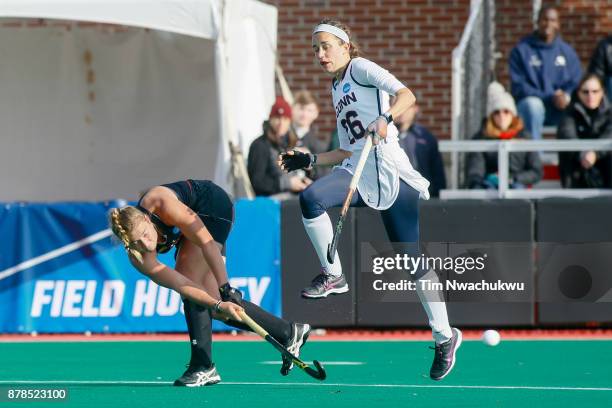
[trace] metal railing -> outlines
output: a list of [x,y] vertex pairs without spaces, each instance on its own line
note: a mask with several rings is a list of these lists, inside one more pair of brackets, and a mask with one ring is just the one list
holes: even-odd
[[594,150],[595,151],[612,151],[612,140],[580,139],[582,140],[520,140],[498,141],[475,140],[455,141],[439,141],[439,151],[454,154],[469,152],[498,152],[498,175],[499,181],[498,190],[475,190],[454,188],[440,191],[440,198],[446,199],[465,198],[541,198],[554,196],[559,197],[586,197],[612,195],[612,189],[546,189],[538,190],[531,189],[509,190],[509,152],[543,152],[547,151],[558,152],[564,151],[577,152]]
[[[462,140],[468,138],[480,128],[482,119],[486,113],[487,86],[491,81],[495,63],[494,55],[495,45],[494,28],[495,4],[494,0],[472,0],[470,14],[459,43],[452,51],[452,88],[451,111],[452,120],[451,135],[452,140]],[[451,162],[452,167],[450,184],[456,189],[460,181],[455,177],[461,172],[458,154],[454,153]]]

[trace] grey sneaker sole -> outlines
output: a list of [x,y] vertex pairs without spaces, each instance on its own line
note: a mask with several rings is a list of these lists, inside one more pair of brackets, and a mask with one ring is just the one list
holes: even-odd
[[339,288],[336,288],[330,289],[321,294],[317,294],[315,295],[302,292],[301,296],[305,298],[324,298],[331,294],[340,294],[348,292],[349,290],[348,283],[344,286]]
[[447,376],[452,370],[455,364],[456,358],[456,353],[460,346],[461,346],[462,340],[462,333],[459,329],[455,328],[453,328],[453,333],[457,333],[457,337],[458,337],[456,345],[453,351],[452,359],[451,364],[449,368],[446,372],[445,374],[438,378],[431,378],[436,381],[437,381],[441,380]]

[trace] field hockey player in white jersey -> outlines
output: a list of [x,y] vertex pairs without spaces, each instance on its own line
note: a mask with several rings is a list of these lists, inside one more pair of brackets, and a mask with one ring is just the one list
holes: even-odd
[[[335,20],[325,19],[315,26],[312,36],[312,45],[315,56],[324,71],[333,77],[331,88],[340,145],[336,150],[315,155],[294,151],[285,152],[279,156],[279,163],[285,171],[322,166],[337,166],[332,173],[316,181],[299,195],[304,226],[320,260],[322,271],[302,293],[305,298],[322,298],[332,294],[344,293],[349,290],[337,252],[333,263],[327,260],[327,249],[334,236],[333,226],[326,209],[341,206],[346,198],[349,185],[367,139],[371,134],[374,145],[369,154],[357,186],[357,190],[350,202],[351,206],[367,206],[380,211],[391,243],[419,243],[419,227],[418,204],[419,198],[429,199],[429,182],[414,169],[404,151],[398,144],[398,132],[393,123],[393,117],[399,115],[416,102],[412,92],[391,74],[373,62],[360,57],[358,48],[350,39],[351,35],[347,26]],[[443,379],[454,367],[456,351],[463,340],[460,330],[450,327],[445,304],[441,297],[424,292],[417,281],[417,292],[427,314],[435,343],[435,354],[429,377],[435,380]],[[416,280],[440,281],[434,271],[420,270],[411,276]],[[394,106],[389,105],[389,95],[396,95]]]

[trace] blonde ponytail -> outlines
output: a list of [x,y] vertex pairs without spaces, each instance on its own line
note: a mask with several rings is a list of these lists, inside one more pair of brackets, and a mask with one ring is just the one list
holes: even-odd
[[143,257],[141,253],[135,249],[130,247],[130,241],[128,231],[132,229],[136,223],[140,221],[144,216],[136,207],[127,206],[120,209],[115,208],[110,211],[110,225],[113,232],[122,243],[129,255],[135,258],[139,263],[143,264]]

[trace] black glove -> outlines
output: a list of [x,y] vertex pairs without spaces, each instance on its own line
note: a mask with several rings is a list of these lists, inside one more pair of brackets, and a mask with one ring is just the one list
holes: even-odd
[[296,150],[293,150],[291,155],[287,152],[281,154],[282,168],[289,172],[300,169],[305,169],[311,167],[312,163],[311,162],[311,155],[306,153],[301,152]]
[[219,290],[222,301],[228,302],[229,301],[242,306],[242,302],[243,300],[241,291],[235,288],[232,288],[229,283],[226,283],[220,287]]

